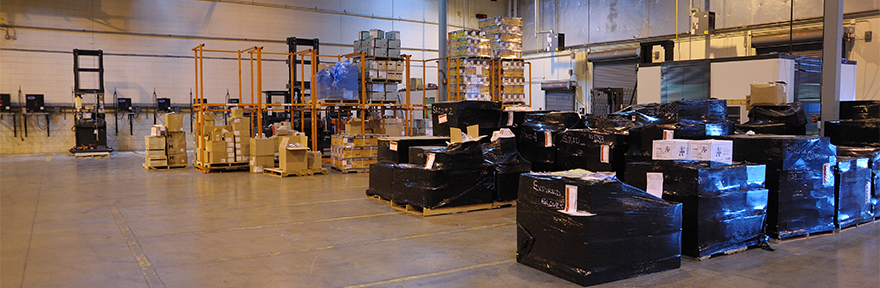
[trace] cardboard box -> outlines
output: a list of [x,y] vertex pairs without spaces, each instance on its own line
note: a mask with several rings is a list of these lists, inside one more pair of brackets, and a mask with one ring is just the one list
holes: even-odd
[[166,158],[166,150],[162,149],[156,149],[152,150],[145,150],[145,158]]
[[387,49],[386,56],[384,57],[399,57],[401,54],[401,49],[397,48],[395,49]]
[[166,138],[163,136],[145,136],[145,150],[164,150],[166,147]]
[[272,138],[251,138],[249,142],[249,146],[250,156],[273,156],[276,152],[278,147],[276,139]]
[[321,168],[322,164],[322,153],[317,151],[310,151],[307,153],[308,163],[308,169],[317,169]]
[[273,156],[252,156],[249,161],[251,166],[259,166],[265,168],[274,168],[275,166],[275,157]]
[[383,30],[379,29],[370,29],[369,32],[369,37],[370,39],[374,38],[379,39],[384,39],[386,33]]
[[231,112],[231,117],[238,118],[244,117],[244,110],[242,109],[232,109]]
[[388,48],[391,49],[400,49],[401,47],[401,41],[399,40],[393,39],[389,39],[387,45]]
[[393,31],[387,31],[385,34],[385,39],[394,40],[400,40],[400,31],[396,31],[392,30]]
[[294,148],[286,149],[283,151],[279,151],[279,168],[286,171],[303,170],[308,169],[308,161],[307,156],[308,152],[308,148],[302,147],[304,148]]
[[671,139],[669,140],[653,140],[652,160],[689,160],[689,146],[690,140]]
[[167,154],[178,154],[182,153],[185,154],[187,148],[186,141],[185,132],[181,131],[169,131],[166,137],[166,144],[165,149],[167,150]]
[[206,146],[206,151],[210,152],[219,153],[227,153],[227,145],[228,145],[226,141],[209,141]]
[[167,158],[167,164],[170,165],[187,165],[187,156],[184,152],[184,154],[177,154],[169,155]]
[[164,125],[152,125],[151,128],[151,132],[150,136],[162,136],[165,134],[166,128]]
[[166,131],[183,131],[183,114],[171,113],[173,114],[164,114],[164,124],[166,128]]
[[160,166],[168,166],[168,163],[167,158],[145,158],[145,164],[149,166],[157,167]]
[[728,164],[732,164],[733,142],[729,140],[691,140],[689,144],[689,160],[700,161],[713,161]]
[[750,92],[749,101],[749,105],[756,105],[760,104],[767,105],[779,105],[787,103],[787,96],[785,84],[777,83],[752,83]]
[[362,130],[362,124],[363,124],[360,118],[350,118],[349,120],[345,122],[345,134],[350,135],[360,135]]

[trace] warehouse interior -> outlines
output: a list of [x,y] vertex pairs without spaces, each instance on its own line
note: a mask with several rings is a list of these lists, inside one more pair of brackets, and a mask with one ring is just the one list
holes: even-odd
[[241,287],[805,287],[878,287],[880,276],[880,41],[872,37],[880,25],[880,0],[701,0],[682,1],[448,0],[294,1],[272,0],[81,1],[5,0],[0,6],[0,180],[0,287]]

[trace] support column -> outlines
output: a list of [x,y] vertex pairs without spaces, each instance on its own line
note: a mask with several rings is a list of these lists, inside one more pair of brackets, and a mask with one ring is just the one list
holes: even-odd
[[[839,120],[840,82],[840,76],[842,48],[842,39],[843,1],[839,0],[824,0],[823,41],[821,92],[821,121]],[[825,136],[825,129],[824,125],[820,124],[821,130],[821,135]]]
[[[439,0],[438,13],[438,42],[439,58],[443,58],[447,57],[447,0]],[[446,73],[447,67],[447,62],[444,58],[439,61],[438,74],[440,83],[438,83],[438,97],[437,102],[442,102],[447,100],[447,77]]]

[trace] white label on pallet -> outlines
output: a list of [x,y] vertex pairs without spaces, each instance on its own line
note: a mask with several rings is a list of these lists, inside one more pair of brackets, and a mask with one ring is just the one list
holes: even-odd
[[827,187],[830,186],[834,185],[834,177],[833,168],[831,163],[826,163],[824,164],[823,165],[823,185]]
[[435,161],[436,156],[435,153],[428,153],[427,156],[426,164],[425,165],[425,169],[432,169]]
[[507,126],[512,126],[514,122],[514,112],[512,111],[508,111],[508,117]]
[[577,190],[577,186],[573,185],[565,185],[565,207],[564,212],[572,213],[577,211],[577,197],[578,199]]
[[866,204],[870,204],[871,202],[871,181],[868,181],[865,186],[865,202]]
[[552,131],[544,131],[545,141],[544,146],[547,147],[551,147],[553,146]]
[[662,198],[663,188],[663,173],[659,172],[650,172],[646,173],[646,177],[647,183],[646,188],[646,192],[659,198]]
[[663,140],[667,140],[674,139],[674,130],[663,130]]
[[398,143],[395,141],[391,141],[389,144],[389,149],[392,151],[398,151]]
[[438,116],[438,123],[441,124],[446,123],[447,121],[447,114],[443,114]]
[[601,145],[600,162],[603,163],[610,163],[610,146],[608,145]]

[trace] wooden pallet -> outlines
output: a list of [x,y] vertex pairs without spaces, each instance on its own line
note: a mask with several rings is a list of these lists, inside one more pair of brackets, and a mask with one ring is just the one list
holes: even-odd
[[485,203],[459,206],[435,208],[435,209],[419,207],[414,205],[401,203],[375,195],[369,195],[369,198],[387,203],[393,208],[397,210],[425,217],[430,216],[461,213],[474,211],[494,209],[509,207],[515,206],[515,201],[501,202]]
[[369,173],[369,168],[343,168],[333,167],[331,166],[334,170],[343,173]]
[[836,228],[834,232],[837,233],[842,233],[840,232],[848,231],[863,225],[866,225],[874,223],[874,222],[873,218],[871,221],[867,221],[862,223],[851,224],[848,226],[844,227]]
[[701,257],[693,258],[694,259],[698,261],[704,261],[709,259],[713,257],[716,257],[724,255],[730,255],[746,251],[749,247],[747,246],[745,247],[736,248],[717,253],[710,255],[706,255]]
[[108,152],[76,152],[78,153],[74,153],[75,158],[99,158],[110,157],[110,153]]
[[784,239],[778,239],[770,238],[770,243],[775,244],[785,243],[802,240],[832,235],[836,233],[832,230],[833,231],[826,231],[822,232],[810,233],[802,235],[794,236]]
[[209,173],[213,171],[228,171],[245,170],[249,170],[249,162],[245,161],[243,162],[219,163],[206,163],[194,162],[193,165],[196,169],[205,174]]
[[318,174],[326,175],[328,171],[326,168],[313,169],[297,170],[290,171],[282,170],[278,168],[263,168],[263,174],[282,178],[292,176],[310,176]]
[[179,164],[163,166],[150,166],[145,163],[142,165],[145,170],[157,171],[158,170],[165,170],[179,168],[186,168],[189,166],[185,164]]

